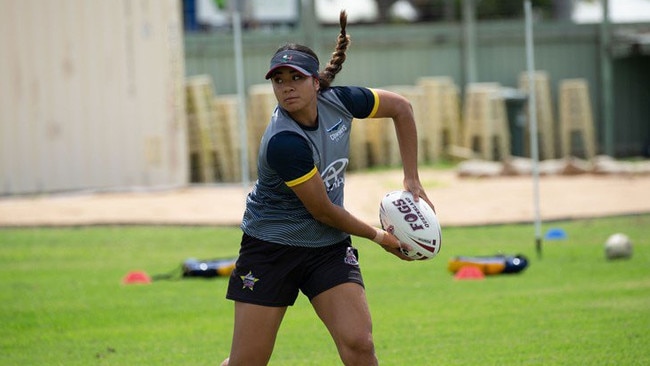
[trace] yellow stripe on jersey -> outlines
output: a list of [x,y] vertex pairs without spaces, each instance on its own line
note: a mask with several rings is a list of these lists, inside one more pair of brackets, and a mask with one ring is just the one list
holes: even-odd
[[372,110],[370,114],[365,118],[373,118],[377,111],[379,107],[379,97],[376,91],[370,88],[369,89],[372,93],[374,97],[374,105]]
[[285,182],[286,186],[292,187],[304,182],[308,180],[315,175],[318,171],[315,165],[314,168],[309,172],[301,177],[298,178],[290,181]]

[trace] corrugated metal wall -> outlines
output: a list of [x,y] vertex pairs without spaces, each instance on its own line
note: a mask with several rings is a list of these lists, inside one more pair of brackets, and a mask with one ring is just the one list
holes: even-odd
[[[343,71],[337,76],[336,83],[377,87],[400,84],[413,85],[418,78],[424,76],[451,76],[461,89],[465,86],[464,71],[463,28],[461,24],[389,25],[383,26],[347,25],[353,39]],[[572,78],[585,78],[588,82],[599,146],[603,146],[603,121],[600,114],[601,100],[599,25],[556,22],[543,22],[534,24],[536,67],[549,73],[554,112],[557,119],[557,97],[560,80]],[[617,156],[639,155],[650,140],[650,121],[648,89],[650,74],[650,56],[635,56],[634,59],[614,59],[615,131],[614,149]],[[476,28],[477,82],[497,82],[506,87],[517,87],[519,75],[526,70],[524,25],[522,21],[478,22]],[[236,89],[232,60],[232,38],[229,34],[189,34],[185,36],[187,75],[208,74],[214,78],[217,93],[234,93]],[[305,37],[297,30],[283,33],[247,33],[243,45],[247,86],[264,82],[263,76],[268,66],[269,58],[278,46],[287,41],[302,42]],[[315,44],[310,45],[318,53],[322,63],[326,62],[333,49],[338,29],[334,27],[324,27],[313,36]],[[631,29],[647,29],[649,24],[619,26]]]
[[47,0],[0,1],[0,4],[0,98],[0,195],[91,189],[120,189],[140,186],[149,187],[185,184],[188,179],[187,143],[184,107],[184,65],[182,27],[179,2],[175,0]]

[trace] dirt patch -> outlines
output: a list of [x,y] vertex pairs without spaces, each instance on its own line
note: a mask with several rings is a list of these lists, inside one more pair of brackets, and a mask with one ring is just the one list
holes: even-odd
[[[218,185],[142,192],[100,193],[83,193],[34,197],[7,197],[0,199],[0,226],[66,226],[124,224],[205,225],[238,226],[244,209],[246,196],[250,188],[242,185]],[[534,222],[533,182],[530,176],[475,178],[462,178],[453,170],[425,169],[420,170],[421,180],[434,204],[443,226],[458,226],[526,222]],[[650,176],[580,174],[573,176],[544,176],[540,178],[540,212],[543,220],[586,218],[650,212]],[[398,171],[348,174],[345,195],[346,209],[371,224],[378,225],[378,205],[382,196],[389,191],[401,188],[402,174]]]

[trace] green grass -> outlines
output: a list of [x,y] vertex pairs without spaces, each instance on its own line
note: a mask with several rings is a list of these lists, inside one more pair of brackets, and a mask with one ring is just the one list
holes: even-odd
[[[558,227],[566,230],[568,240],[544,242],[542,259],[535,255],[532,225],[512,225],[445,229],[442,252],[432,262],[400,262],[367,240],[356,239],[373,317],[377,352],[382,365],[650,365],[650,245],[648,241],[650,214],[580,221],[546,223],[544,228]],[[154,282],[150,285],[122,285],[122,277],[131,270],[143,270],[151,275],[169,272],[189,257],[208,258],[236,256],[241,232],[234,228],[180,227],[92,227],[52,229],[0,229],[0,365],[181,365],[218,364],[228,353],[232,328],[232,303],[224,299],[226,280],[222,278]],[[303,297],[288,311],[270,365],[332,365],[341,364],[328,334]],[[493,276],[481,281],[457,281],[447,270],[447,261],[455,255],[490,255],[498,253],[526,255],[532,262],[522,274]],[[609,234],[623,231],[634,240],[634,255],[630,260],[605,261],[602,246]]]

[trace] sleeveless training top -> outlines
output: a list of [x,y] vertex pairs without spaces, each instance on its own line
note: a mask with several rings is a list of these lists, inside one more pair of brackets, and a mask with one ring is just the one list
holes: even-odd
[[[286,245],[308,247],[320,247],[335,244],[345,239],[349,234],[315,220],[295,194],[289,187],[308,180],[316,173],[320,174],[331,202],[343,207],[344,195],[345,171],[348,165],[351,125],[353,118],[368,118],[373,116],[378,106],[378,99],[375,92],[367,88],[345,87],[333,87],[318,93],[318,127],[312,130],[303,127],[293,120],[283,108],[276,107],[261,141],[258,158],[258,178],[248,197],[241,227],[246,234],[265,241]],[[294,133],[307,140],[316,169],[286,183],[269,164],[267,153],[269,141],[278,134],[288,132]]]

